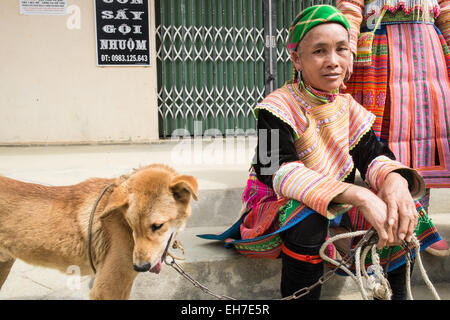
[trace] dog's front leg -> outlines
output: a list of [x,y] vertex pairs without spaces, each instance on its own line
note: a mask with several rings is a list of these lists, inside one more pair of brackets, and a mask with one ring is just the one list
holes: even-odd
[[15,258],[11,257],[11,256],[4,253],[0,252],[0,290],[9,274],[11,268],[15,261]]
[[99,263],[95,280],[94,285],[90,292],[90,299],[94,299],[115,300],[119,299],[123,300],[129,298],[133,283],[138,273],[133,270],[133,246],[134,244],[132,236],[120,215],[112,215],[105,219],[103,224],[106,231],[112,236],[109,237],[109,248],[105,256],[104,260]]
[[94,285],[90,292],[90,300],[124,300],[129,299],[134,279],[137,275],[136,271],[128,269],[126,270],[111,263],[105,263],[97,273]]

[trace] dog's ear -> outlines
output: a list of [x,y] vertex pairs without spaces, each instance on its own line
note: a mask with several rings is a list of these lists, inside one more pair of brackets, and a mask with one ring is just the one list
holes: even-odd
[[194,200],[198,200],[198,184],[197,180],[193,176],[185,175],[179,175],[173,179],[169,187],[174,196],[177,201],[186,202],[190,199],[190,196],[192,196]]
[[128,204],[128,193],[124,185],[120,184],[119,186],[115,187],[112,193],[106,206],[101,215],[101,218],[104,218],[108,216],[119,209],[124,208],[129,205]]

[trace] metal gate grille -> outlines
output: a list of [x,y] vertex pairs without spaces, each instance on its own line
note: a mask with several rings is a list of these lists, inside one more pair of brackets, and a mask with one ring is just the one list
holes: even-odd
[[331,3],[329,1],[271,0],[155,0],[158,82],[159,133],[162,138],[170,137],[176,129],[177,135],[212,136],[225,135],[230,136],[251,135],[255,133],[255,120],[252,108],[269,93],[291,78],[292,68],[285,45],[288,33],[287,28],[295,15],[303,8],[315,3]]

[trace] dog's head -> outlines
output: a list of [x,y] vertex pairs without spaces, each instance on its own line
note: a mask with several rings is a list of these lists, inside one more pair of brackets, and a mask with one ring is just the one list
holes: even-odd
[[169,167],[164,165],[152,165],[137,170],[115,188],[105,209],[102,216],[106,217],[113,212],[121,211],[132,231],[134,241],[133,260],[134,269],[139,272],[150,271],[159,273],[161,266],[161,259],[164,252],[169,243],[172,234],[175,235],[185,224],[191,213],[190,198],[198,199],[198,182],[193,176],[179,174]]

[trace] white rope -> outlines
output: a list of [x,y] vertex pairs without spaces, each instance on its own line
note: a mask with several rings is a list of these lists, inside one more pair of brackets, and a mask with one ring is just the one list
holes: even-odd
[[[371,249],[371,247],[370,246],[366,246],[362,252],[361,257],[361,261],[366,261],[367,254]],[[364,277],[369,277],[368,273],[367,272],[365,267],[365,263],[363,263],[361,267]]]
[[[329,244],[341,239],[355,237],[364,235],[367,231],[360,231],[344,233],[329,238],[321,247],[319,253],[323,260],[341,269],[354,280],[358,287],[362,296],[363,300],[368,300],[369,296],[363,282],[364,278],[373,298],[390,300],[392,296],[392,292],[388,281],[384,275],[383,269],[380,264],[380,258],[377,252],[375,244],[364,248],[358,247],[355,252],[355,274],[349,270],[347,266],[341,265],[336,260],[332,259],[325,254],[325,250]],[[421,259],[420,250],[420,243],[414,235],[411,240],[415,247],[416,257],[422,276],[428,288],[429,288],[436,300],[441,300],[433,285],[429,279]],[[410,262],[407,256],[406,261],[406,280],[407,298],[413,301],[411,286]],[[369,251],[371,251],[372,260],[372,264],[369,268],[373,274],[369,275],[368,271],[365,267],[365,263],[366,257]]]
[[[336,260],[332,259],[325,254],[325,250],[329,244],[337,240],[345,238],[352,237],[360,236],[366,233],[366,231],[355,231],[357,232],[352,232],[340,234],[333,237],[324,242],[320,249],[319,253],[322,259],[336,266],[339,266],[339,264]],[[345,266],[341,266],[341,269],[354,280],[357,282],[357,280],[354,274]]]
[[412,295],[411,284],[411,280],[410,282],[411,276],[411,264],[409,259],[407,257],[406,262],[406,281],[407,299],[410,300],[414,300]]
[[[359,277],[362,283],[363,276],[368,288],[374,298],[389,300],[391,299],[392,293],[390,288],[389,283],[385,277],[382,269],[380,264],[380,260],[377,252],[376,251],[376,245],[366,246],[361,254],[357,250],[355,257],[355,265],[358,279]],[[369,267],[374,274],[373,275],[369,275],[366,270],[365,265],[367,254],[372,249],[372,266]],[[367,294],[363,288],[362,297],[367,296]],[[359,274],[360,270],[362,271],[362,276]],[[362,285],[360,287],[364,288]]]
[[[361,247],[358,247],[355,253],[355,264],[356,270],[355,270],[357,281],[358,279],[358,285],[360,289],[363,300],[369,300],[368,297],[368,296],[363,284],[363,278],[361,275],[361,263],[360,258],[361,260]],[[362,264],[364,265],[364,261]]]
[[[363,300],[369,300],[369,295],[364,287],[362,272],[367,283],[369,283],[369,288],[372,292],[372,296],[383,298],[386,294],[390,292],[390,288],[386,289],[383,284],[389,283],[384,278],[381,266],[379,268],[380,272],[377,271],[377,277],[381,280],[379,284],[374,276],[369,276],[366,271],[364,265],[365,257],[368,251],[371,247],[365,248],[363,255],[364,259],[361,263],[361,248],[358,247],[355,253],[355,275],[345,266],[339,266],[339,264],[336,260],[332,259],[325,254],[325,250],[330,243],[342,239],[352,237],[362,236],[368,231],[364,230],[361,231],[343,233],[330,238],[322,245],[319,252],[322,259],[340,268],[355,281],[361,293]],[[390,295],[386,298],[390,300]],[[361,266],[363,266],[363,270],[361,270]],[[378,265],[379,263],[379,256],[378,258]],[[386,281],[380,279],[382,278]],[[373,248],[375,248],[374,244]]]
[[376,250],[376,245],[371,246],[372,262],[372,268],[375,274],[368,277],[368,278],[371,283],[371,288],[373,293],[373,297],[379,299],[390,300],[392,296],[392,292],[389,283],[384,275],[383,268],[381,267],[379,255]]
[[423,265],[420,253],[420,244],[418,240],[415,236],[413,236],[412,241],[415,247],[416,257],[417,262],[423,278],[428,288],[429,288],[433,295],[436,300],[441,300],[441,299],[429,278],[425,269]]

